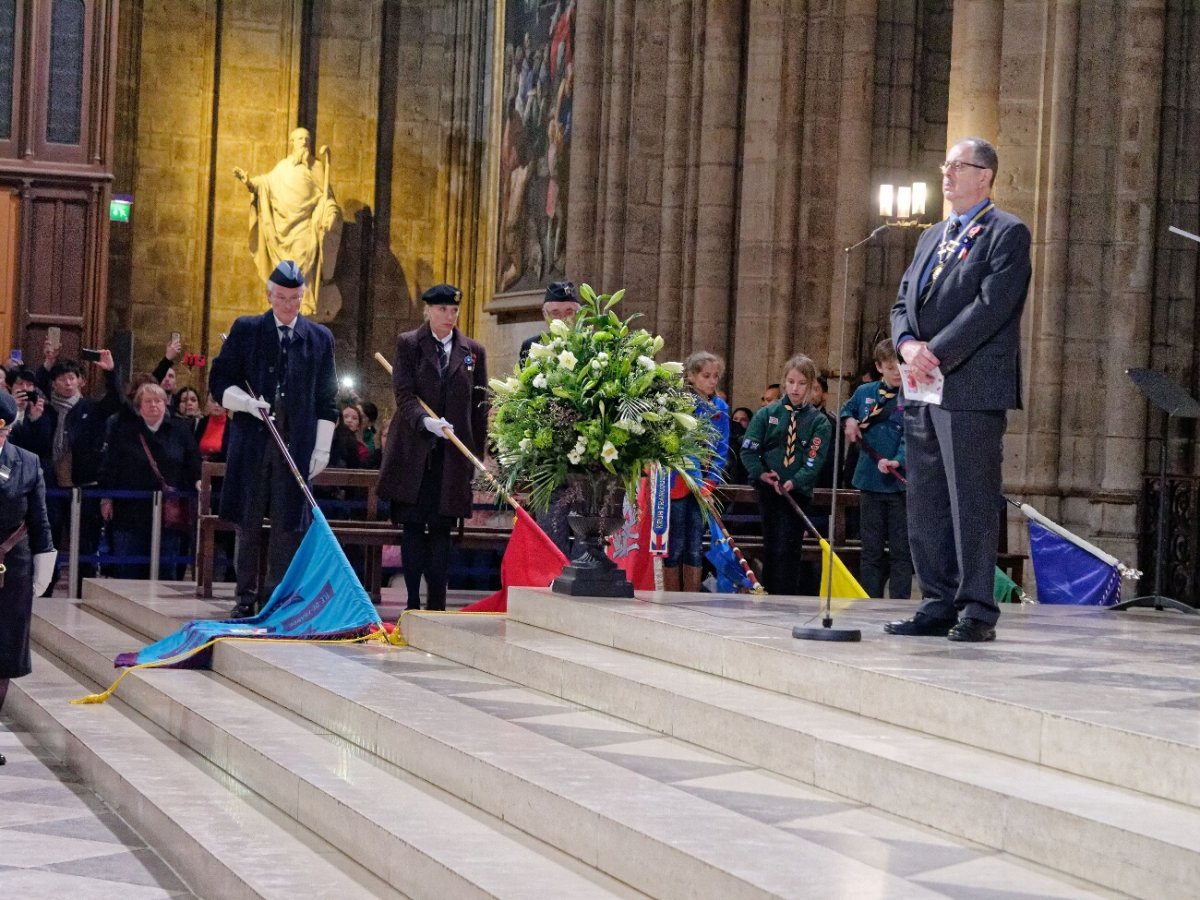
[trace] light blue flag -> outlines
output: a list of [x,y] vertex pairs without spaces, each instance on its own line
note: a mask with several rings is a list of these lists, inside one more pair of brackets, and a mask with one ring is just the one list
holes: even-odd
[[211,642],[219,638],[342,640],[362,637],[382,629],[382,621],[320,510],[313,508],[313,520],[284,577],[261,612],[253,617],[242,619],[191,621],[174,633],[134,653],[123,653],[114,661],[117,667],[150,664],[187,668],[208,668],[211,663]]

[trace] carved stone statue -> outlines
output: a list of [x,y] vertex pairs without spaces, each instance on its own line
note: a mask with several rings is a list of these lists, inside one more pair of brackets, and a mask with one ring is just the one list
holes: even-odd
[[251,177],[241,168],[234,168],[234,174],[253,195],[250,218],[249,247],[263,284],[282,260],[294,260],[304,274],[308,287],[301,312],[320,321],[332,321],[341,305],[340,294],[332,281],[344,218],[329,186],[329,147],[321,146],[318,159],[312,154],[310,132],[304,128],[297,128],[289,134],[290,152],[267,173]]

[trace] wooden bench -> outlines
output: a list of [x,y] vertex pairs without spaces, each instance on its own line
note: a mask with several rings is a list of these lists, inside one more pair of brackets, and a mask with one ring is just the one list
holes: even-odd
[[[377,494],[378,470],[328,468],[312,481],[313,487],[353,490],[363,496],[363,518],[327,518],[328,524],[343,547],[362,547],[365,553],[364,586],[374,601],[380,600],[383,574],[382,548],[399,543],[403,528],[380,516],[381,505]],[[225,463],[205,462],[202,469],[198,508],[198,533],[195,566],[197,596],[211,598],[215,579],[216,537],[218,533],[234,533],[236,526],[219,518],[213,508],[213,482],[224,478]],[[496,516],[494,493],[475,492],[476,513],[469,519],[461,521],[455,535],[456,546],[463,549],[504,550],[511,532],[511,516]],[[265,536],[269,531],[270,521],[265,519],[261,527]],[[260,563],[265,566],[265,552]]]
[[[327,518],[334,535],[344,547],[363,546],[365,553],[364,586],[375,601],[379,599],[382,586],[382,547],[399,543],[402,528],[380,517],[380,502],[377,494],[378,470],[326,469],[312,482],[316,488],[354,489],[365,495],[363,519]],[[217,533],[234,531],[234,525],[220,519],[212,509],[213,481],[224,477],[225,464],[205,462],[202,468],[195,570],[197,596],[212,597]],[[736,544],[749,560],[761,555],[762,535],[755,487],[728,484],[715,491],[725,522]],[[455,545],[462,549],[503,551],[511,534],[512,515],[498,510],[494,493],[476,490],[474,516],[460,522],[455,535]],[[833,532],[833,549],[852,570],[857,568],[861,558],[861,540],[847,533],[848,510],[859,508],[859,491],[839,490]],[[1025,555],[1007,550],[1007,529],[1002,527],[998,565],[1019,584],[1023,584]],[[809,516],[820,519],[829,515],[833,492],[827,489],[816,490]],[[809,561],[821,560],[817,541],[806,538],[801,557]],[[261,525],[265,533],[270,527],[268,520]]]

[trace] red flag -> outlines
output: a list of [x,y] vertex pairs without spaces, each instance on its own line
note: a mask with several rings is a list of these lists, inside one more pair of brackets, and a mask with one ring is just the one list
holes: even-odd
[[546,587],[561,573],[568,560],[527,512],[519,506],[515,506],[516,522],[501,563],[501,578],[502,586],[499,591],[464,608],[462,612],[505,612],[507,608],[507,589],[511,586]]
[[648,479],[643,478],[640,484],[636,503],[630,503],[627,497],[624,506],[625,525],[614,535],[608,550],[609,556],[624,572],[635,590],[654,591],[655,586],[653,559],[649,551],[651,534],[650,491]]

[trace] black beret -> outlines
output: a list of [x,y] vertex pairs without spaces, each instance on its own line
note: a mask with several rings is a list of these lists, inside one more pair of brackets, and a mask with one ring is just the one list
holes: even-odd
[[557,281],[550,284],[546,290],[544,302],[561,302],[566,301],[579,303],[574,284],[569,281]]
[[10,394],[0,391],[0,428],[9,427],[15,422],[18,412],[15,399]]
[[438,284],[426,290],[422,296],[422,300],[429,305],[450,305],[459,306],[461,298],[461,291],[453,285],[445,284]]
[[305,285],[304,276],[295,262],[291,260],[284,260],[279,263],[269,277],[268,282],[287,288],[297,288]]

